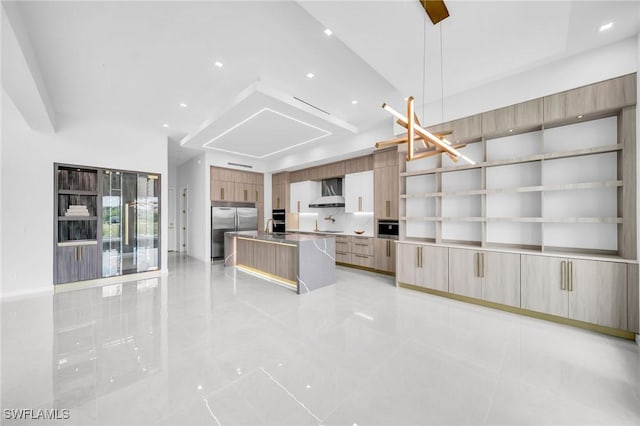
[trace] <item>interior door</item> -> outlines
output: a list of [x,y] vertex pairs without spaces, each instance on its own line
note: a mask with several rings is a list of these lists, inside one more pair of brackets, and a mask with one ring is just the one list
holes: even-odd
[[136,232],[135,236],[136,254],[136,266],[137,272],[144,272],[158,269],[159,265],[159,191],[158,176],[154,175],[137,174],[136,222]]
[[122,274],[123,224],[123,206],[121,189],[122,189],[122,173],[108,170],[104,170],[102,178],[103,193],[102,200],[102,277],[118,276]]

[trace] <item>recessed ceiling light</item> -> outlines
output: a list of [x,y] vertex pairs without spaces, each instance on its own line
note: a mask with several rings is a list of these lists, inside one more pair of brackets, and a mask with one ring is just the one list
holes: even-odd
[[165,128],[168,128],[169,126],[169,125],[165,123],[164,125],[163,123],[163,127]]
[[219,61],[215,61],[215,63],[214,63],[216,67],[221,68],[222,68],[224,64],[223,63]]
[[352,100],[351,103],[355,105],[356,104],[359,102],[356,100]]
[[614,24],[613,22],[609,22],[609,23],[604,24],[599,27],[598,31],[601,32],[609,29],[612,28],[613,24]]
[[311,79],[312,78],[315,76],[313,73],[307,73],[306,76]]
[[187,106],[187,104],[185,103],[180,103],[179,106],[183,108],[186,108]]
[[324,32],[327,36],[331,36],[332,35],[332,31],[328,28],[327,27],[324,31]]
[[513,132],[513,129],[510,129],[507,131],[512,132]]
[[577,118],[579,119],[583,118],[583,115],[578,115]]

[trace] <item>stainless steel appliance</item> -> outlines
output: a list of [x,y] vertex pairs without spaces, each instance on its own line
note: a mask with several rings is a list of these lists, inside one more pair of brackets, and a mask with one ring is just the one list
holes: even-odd
[[322,180],[321,184],[322,196],[309,205],[310,208],[344,207],[345,207],[345,200],[342,189],[342,178],[332,178],[328,179]]
[[284,209],[272,209],[273,229],[272,227],[273,232],[286,232],[286,213]]
[[378,220],[378,232],[377,234],[378,238],[398,239],[399,231],[399,224],[397,220]]
[[224,257],[224,232],[237,231],[258,230],[258,215],[254,203],[215,203],[211,208],[211,259],[219,259]]

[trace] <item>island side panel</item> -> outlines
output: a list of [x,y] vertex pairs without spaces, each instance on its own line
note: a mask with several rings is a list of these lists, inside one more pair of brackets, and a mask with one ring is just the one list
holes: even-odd
[[335,283],[335,240],[332,236],[327,238],[321,238],[304,241],[300,241],[298,248],[298,294],[305,293]]
[[236,240],[237,240],[235,235],[230,235],[229,233],[225,233],[224,256],[224,266],[236,266]]

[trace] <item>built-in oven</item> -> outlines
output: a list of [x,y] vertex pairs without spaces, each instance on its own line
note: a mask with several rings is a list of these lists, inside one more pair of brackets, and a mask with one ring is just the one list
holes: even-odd
[[285,232],[286,228],[286,214],[284,209],[272,209],[273,228],[273,232]]
[[378,220],[378,227],[377,234],[378,238],[398,239],[399,233],[399,222],[396,220]]

